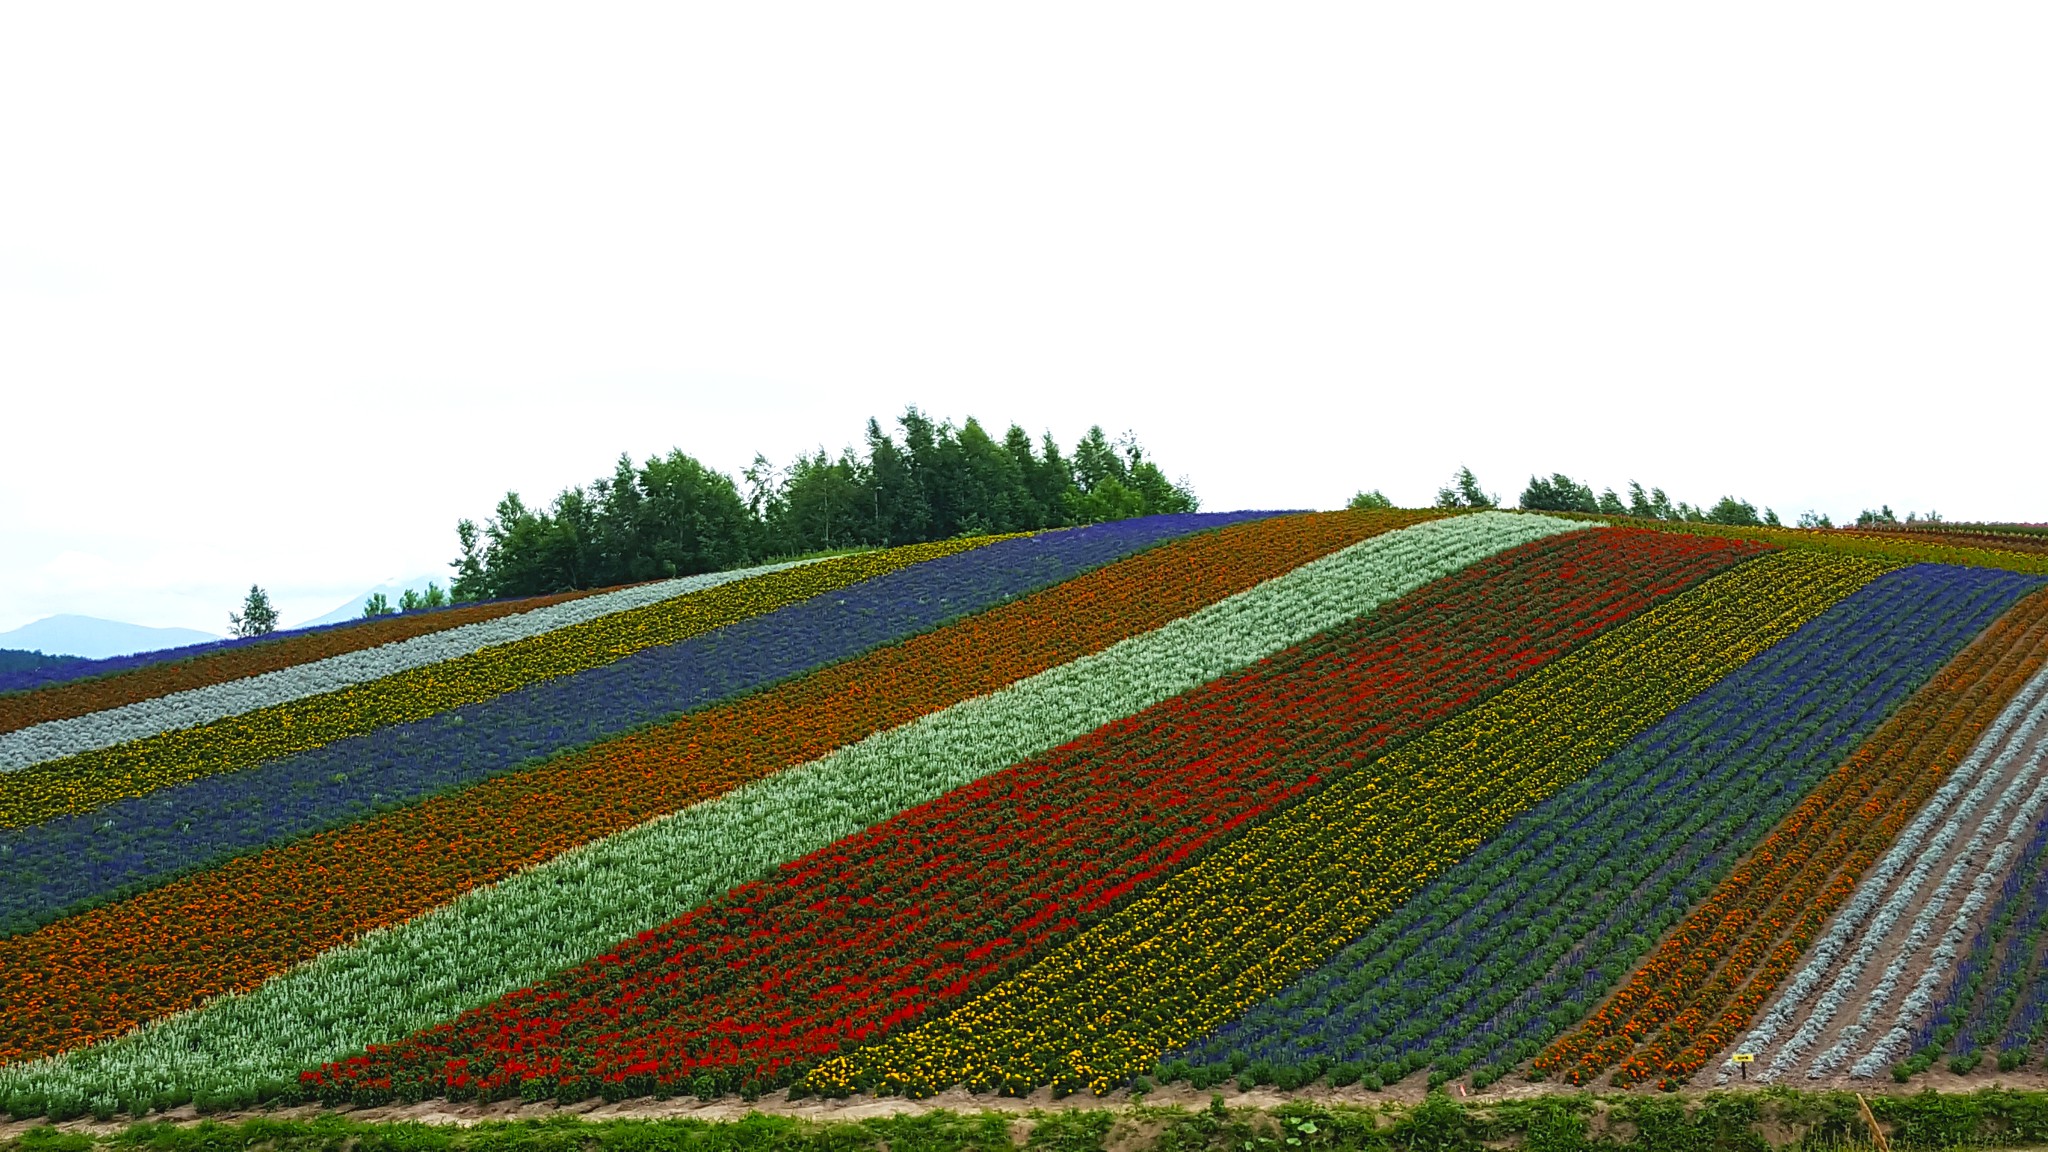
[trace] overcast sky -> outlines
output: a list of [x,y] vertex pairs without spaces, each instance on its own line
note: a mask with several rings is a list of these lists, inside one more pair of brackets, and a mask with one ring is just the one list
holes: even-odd
[[459,516],[482,517],[508,487],[540,500],[633,456],[679,447],[722,469],[844,443],[905,406],[1074,438],[1091,423],[1131,430],[1211,508],[1337,506],[1361,486],[1419,504],[1462,462],[1510,500],[1535,469],[1620,487],[1633,476],[1697,503],[1731,492],[1791,516],[1808,507],[1843,517],[1879,502],[1958,517],[2048,520],[2048,68],[2043,5],[1105,4],[391,5],[8,5],[0,24],[0,630],[58,611],[216,630],[252,580],[297,620],[388,577],[443,569]]

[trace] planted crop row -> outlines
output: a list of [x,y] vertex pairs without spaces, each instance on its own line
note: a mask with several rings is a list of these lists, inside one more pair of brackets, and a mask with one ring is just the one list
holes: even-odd
[[[1884,1012],[1969,871],[1975,866],[2002,873],[2017,845],[2007,842],[1985,854],[1986,843],[2019,807],[2026,810],[2025,825],[2040,800],[2029,800],[2041,762],[2019,755],[2043,717],[2034,709],[2044,676],[2038,674],[1966,759],[1953,770],[1869,873],[1861,878],[1850,900],[1812,947],[1808,960],[1747,1038],[1771,1058],[1759,1078],[1768,1081],[1786,1073],[1830,1035],[1836,1041],[1814,1058],[1807,1075],[1815,1078],[1832,1071],[1857,1052]],[[1888,961],[1852,1022],[1837,1022],[1870,967],[1881,959]],[[1977,895],[1964,899],[1966,918]]]
[[1693,695],[1880,573],[1881,564],[1808,551],[1761,556],[1616,628],[1391,754],[1348,775],[1167,881],[988,993],[913,1031],[823,1063],[803,1083],[820,1092],[843,1093],[867,1087],[922,1095],[956,1083],[1014,1090],[1046,1083],[1104,1091],[1153,1066],[1160,1055],[1244,1011],[1331,955],[1446,866],[1471,852],[1513,816],[1594,767],[1600,760]]
[[[227,991],[251,988],[283,969],[382,925],[396,924],[479,885],[499,882],[440,912],[334,953],[249,997],[224,1000],[141,1038],[80,1052],[88,1077],[146,1075],[165,1061],[193,1075],[289,1075],[305,1064],[410,1031],[584,958],[623,935],[661,923],[697,900],[911,805],[985,772],[1110,720],[1313,632],[1344,606],[1406,592],[1403,581],[1454,568],[1565,526],[1538,518],[1489,514],[1418,524],[1416,515],[1345,513],[1256,522],[1180,540],[906,642],[657,729],[368,821],[262,853],[0,944],[0,1057],[11,1061],[77,1046]],[[933,759],[932,748],[960,750],[934,782],[911,771]],[[546,868],[530,868],[592,839],[635,828]],[[679,904],[660,902],[666,891],[688,891],[706,875],[716,884]],[[806,771],[769,774],[864,739]],[[753,780],[761,783],[720,803],[702,803]],[[987,762],[1022,739],[1019,756]],[[1200,619],[1161,627],[1208,604]],[[980,695],[1037,673],[1011,691]]]
[[1313,789],[1335,768],[1362,761],[1533,668],[1586,636],[1743,557],[1746,549],[1692,546],[1652,533],[1581,533],[1527,545],[1426,586],[1379,611],[843,840],[554,979],[357,1062],[332,1064],[311,1079],[325,1094],[363,1099],[421,1095],[636,1093],[703,1079],[757,1088],[786,1081],[794,1067],[929,1015],[1027,961],[1217,842]]
[[228,647],[205,649],[182,656],[146,652],[124,668],[131,658],[83,663],[112,665],[82,679],[56,680],[0,695],[0,733],[244,678],[518,614],[523,614],[594,595],[589,591],[574,591],[549,596],[461,605],[439,610],[406,612],[314,630],[257,638]]
[[0,735],[0,771],[9,771],[48,761],[95,751],[335,691],[472,654],[486,648],[517,642],[612,614],[628,611],[791,566],[780,564],[644,584],[316,660],[248,677],[212,684],[65,719],[56,719]]
[[[98,659],[77,659],[38,668],[0,673],[0,700],[12,701],[24,694],[55,690],[59,685],[112,679],[160,667],[204,663],[238,653],[306,642],[351,644],[350,635],[367,627],[407,620],[409,627],[453,613],[478,613],[458,618],[458,623],[472,622],[498,614],[526,611],[556,601],[592,594],[584,590],[550,595],[468,603],[371,619],[358,619],[242,637],[235,637]],[[388,641],[390,634],[377,630],[370,635],[385,635],[388,640],[370,640],[365,646]],[[353,649],[337,648],[318,652],[322,656]]]
[[1190,530],[1219,527],[1244,516],[1153,516],[1014,539],[919,563],[673,644],[648,649],[575,675],[553,678],[476,704],[312,749],[238,773],[211,775],[80,814],[0,832],[0,935],[30,929],[87,903],[133,892],[230,855],[312,832],[515,769],[561,751],[603,740],[840,660],[1051,584]]
[[[1894,1071],[1904,1078],[1924,1070],[1942,1055],[1948,1055],[1955,1071],[1968,1071],[1989,1051],[1995,1053],[2000,1071],[2012,1070],[2026,1063],[2039,1036],[2044,931],[2048,910],[2048,813],[2037,818],[2015,868],[2006,876],[1995,904],[1935,1004],[1912,1038],[1915,1053]],[[2048,682],[2038,676],[2027,692],[2037,698]]]
[[1983,548],[2002,552],[2048,554],[2048,535],[2037,531],[2031,532],[1965,528],[1960,526],[1927,528],[1898,526],[1894,528],[1849,528],[1836,530],[1846,535],[1865,536],[1922,541],[1958,546]]
[[339,690],[102,750],[36,764],[0,776],[0,827],[20,827],[62,815],[79,813],[206,775],[235,771],[343,739],[487,699],[548,678],[581,672],[646,648],[669,644],[909,565],[994,542],[993,536],[836,557],[747,579]]
[[1978,545],[1924,540],[1917,536],[1864,534],[1836,531],[1722,525],[1702,522],[1624,519],[1622,523],[1664,531],[1752,540],[1787,547],[1910,563],[1919,562],[1993,568],[2038,575],[2048,574],[2048,555],[2002,550]]
[[1617,1082],[1682,1083],[1744,1030],[1853,886],[1938,785],[1950,766],[1959,763],[2048,654],[2048,592],[2036,592],[2021,601],[1901,706],[1837,771],[1821,783],[1726,880],[1663,941],[1628,983],[1577,1029],[1555,1042],[1531,1063],[1535,1072],[1583,1083],[1620,1061]]
[[[2048,781],[2041,778],[2048,745],[2041,742],[2040,722],[2048,717],[2048,709],[2038,706],[2029,717],[2033,743],[2008,790],[1956,860],[1935,895],[1914,922],[1855,1025],[1844,1031],[1842,1041],[1815,1061],[1814,1072],[1831,1071],[1872,1028],[1874,1017],[1890,1008],[1890,995],[1897,990],[1908,962],[1921,947],[1933,943],[1917,979],[1901,999],[1891,1023],[1852,1066],[1851,1075],[1860,1079],[1874,1076],[1903,1051],[1931,1007],[1936,986],[1952,974],[1968,931],[1989,900],[1989,890],[2011,863],[2025,829],[2048,803]],[[1966,877],[1970,884],[1952,918],[1947,916],[1946,898],[1955,895]],[[1976,856],[1988,842],[2000,836],[2001,826],[2004,832],[1987,857]],[[1948,922],[1939,937],[1932,934],[1944,919]],[[2009,826],[2002,817],[2013,812]]]
[[1594,997],[1624,976],[1638,956],[1904,697],[2031,586],[2030,579],[1984,570],[1917,566],[1882,576],[1677,710],[1582,779],[1517,818],[1475,854],[1454,866],[1309,977],[1174,1057],[1192,1063],[1174,1074],[1207,1083],[1250,1067],[1297,1082],[1337,1069],[1336,1078],[1391,1082],[1429,1064],[1444,1078],[1477,1066],[1476,1082],[1487,1083],[1584,1015]]

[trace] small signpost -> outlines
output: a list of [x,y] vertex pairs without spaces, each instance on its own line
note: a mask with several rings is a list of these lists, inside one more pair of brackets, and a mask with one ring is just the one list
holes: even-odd
[[1737,1052],[1731,1056],[1731,1061],[1741,1067],[1742,1077],[1746,1082],[1748,1065],[1754,1061],[1754,1054],[1747,1052]]

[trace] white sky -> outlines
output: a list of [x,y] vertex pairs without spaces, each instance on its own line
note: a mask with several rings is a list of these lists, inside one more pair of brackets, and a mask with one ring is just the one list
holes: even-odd
[[1878,501],[1960,517],[2048,520],[2042,445],[2048,398],[2048,9],[2039,5],[1091,4],[377,6],[20,4],[0,8],[0,630],[58,611],[215,630],[252,580],[296,620],[387,577],[443,568],[458,516],[482,517],[507,487],[533,499],[674,445],[724,469],[855,439],[863,419],[905,406],[1074,437],[1090,423],[1135,430],[1170,474],[1188,474],[1208,508],[1337,505],[1362,485],[1422,503],[1461,461],[1511,501],[1531,471],[1562,469],[1603,487],[1637,477],[1697,503],[1731,491],[1790,516],[1809,506],[1841,517]]

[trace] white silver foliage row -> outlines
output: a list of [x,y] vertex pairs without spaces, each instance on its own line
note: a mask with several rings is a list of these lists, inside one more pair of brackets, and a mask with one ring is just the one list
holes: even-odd
[[603,593],[330,657],[237,680],[182,691],[73,718],[50,721],[0,735],[0,771],[17,770],[40,763],[112,747],[361,684],[714,587],[718,585],[791,567],[789,562],[687,577]]
[[[1894,947],[1894,958],[1871,995],[1880,1003],[1887,998],[1909,956],[1925,941],[1929,925],[1952,894],[1974,849],[1968,844],[1933,893],[1921,905],[1921,910],[1905,939],[1894,942],[1893,933],[1900,918],[1910,909],[1922,886],[1942,860],[1948,858],[1967,821],[1994,789],[2006,782],[2006,797],[2017,785],[2008,783],[2007,770],[2015,759],[2017,745],[2008,744],[1944,820],[1907,875],[1898,881],[1863,933],[1858,949],[1821,1000],[1828,1008],[1828,1017],[1850,993],[1869,963],[1884,947]],[[1809,1067],[1808,1075],[1816,1079],[1839,1066],[1876,1011],[1867,998],[1862,1020],[1844,1030],[1843,1037]],[[1773,1064],[1774,1068],[1804,1050],[1798,1039],[1815,1035],[1825,1020],[1818,1008],[1808,1024]],[[1997,808],[1977,823],[1979,831],[1972,844],[1981,846],[1983,828],[2005,805],[2003,798]],[[2022,735],[2031,729],[2032,715],[2019,729]]]
[[1484,513],[1418,525],[1362,542],[1101,652],[950,707],[693,807],[577,849],[408,922],[334,949],[246,994],[230,995],[102,1045],[0,1070],[0,1098],[24,1089],[89,1106],[174,1090],[221,1090],[289,1077],[301,1069],[399,1038],[574,964],[779,865],[1002,768],[1223,675],[1511,546],[1589,526],[1545,517]]
[[[1877,1017],[1887,1008],[1908,967],[1932,938],[1936,925],[1975,864],[1980,888],[1985,874],[2001,874],[2013,851],[2010,832],[1988,860],[1982,855],[1989,840],[1998,835],[1999,826],[2007,822],[2016,803],[2029,819],[2038,805],[2036,779],[2041,763],[2039,756],[2022,759],[2017,770],[2003,773],[2038,725],[2041,712],[2032,712],[2020,726],[1980,786],[1971,793],[1988,792],[1994,781],[2004,783],[1997,801],[1979,819],[1935,889],[1924,899],[1902,938],[1891,940],[1900,913],[1893,913],[1878,944],[1891,944],[1893,956],[1868,994],[1855,1022],[1844,1029],[1836,1044],[1816,1058],[1807,1075],[1815,1080],[1834,1071],[1855,1050]],[[1958,836],[1972,806],[1961,806],[1936,837],[1945,850]]]
[[[2048,668],[2031,679],[2001,711],[1972,750],[1940,786],[1886,854],[1861,881],[1850,899],[1811,948],[1811,955],[1735,1049],[1762,1055],[1811,1000],[1834,969],[1834,964],[1889,890],[1892,881],[1920,849],[1927,835],[1961,794],[1971,788],[1986,764],[2003,747],[2006,736],[2048,693]],[[1788,1068],[1794,1060],[1774,1061],[1754,1077],[1767,1083]],[[1716,1084],[1727,1084],[1736,1067],[1726,1061],[1717,1072]]]
[[[1935,988],[1950,974],[1975,918],[1989,900],[1992,888],[2002,881],[2004,871],[2043,800],[2048,800],[2048,787],[2037,788],[2011,824],[2004,839],[1972,882],[1971,890],[1930,955],[1920,976],[1903,1001],[1890,1028],[1851,1069],[1852,1078],[1871,1078],[1888,1066],[1910,1043],[1913,1029],[1932,1007]],[[2048,745],[2037,743],[2027,762],[2032,770],[2038,772],[2048,751]]]

